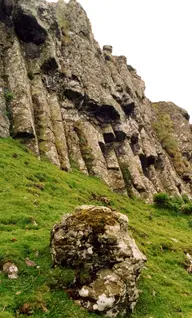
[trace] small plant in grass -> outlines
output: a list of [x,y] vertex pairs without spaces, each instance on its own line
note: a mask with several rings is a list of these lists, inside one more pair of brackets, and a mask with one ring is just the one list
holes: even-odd
[[155,194],[154,197],[154,203],[158,206],[162,208],[168,208],[170,199],[169,195],[165,193],[157,193],[159,194]]
[[8,312],[4,311],[2,312],[0,312],[0,318],[13,318],[13,315]]
[[74,281],[75,279],[75,271],[69,268],[65,267],[64,269],[59,267],[55,267],[50,273],[49,282],[48,284],[51,289],[60,289],[69,288]]
[[188,203],[185,203],[183,206],[182,204],[181,211],[183,214],[191,215],[192,213],[192,202]]
[[169,196],[168,194],[164,193],[159,193],[154,196],[154,201],[155,205],[161,208],[167,209],[179,212],[181,212],[184,214],[192,214],[192,203],[188,197],[187,195],[179,196]]
[[175,196],[171,196],[166,193],[159,193],[154,196],[154,201],[155,205],[161,208],[167,209],[179,212],[184,202],[182,198],[183,197]]
[[179,211],[180,211],[181,208],[184,202],[183,203],[182,197],[178,196],[171,196],[169,200],[168,207],[170,210]]
[[190,203],[190,200],[188,196],[186,195],[188,194],[183,194],[182,197],[183,202],[186,203]]
[[188,222],[189,229],[190,227],[192,230],[192,218],[190,218]]

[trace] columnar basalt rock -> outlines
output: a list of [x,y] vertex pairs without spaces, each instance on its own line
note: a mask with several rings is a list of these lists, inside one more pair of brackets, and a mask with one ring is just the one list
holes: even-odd
[[[186,193],[191,196],[192,192],[191,188],[192,172],[191,161],[192,155],[191,142],[192,136],[187,112],[181,109],[172,103],[151,103],[145,96],[145,84],[132,66],[127,64],[126,56],[113,56],[113,48],[109,45],[105,45],[102,51],[94,38],[90,23],[84,10],[76,0],[72,0],[67,3],[61,0],[56,3],[49,3],[43,0],[0,0],[0,70],[1,74],[0,83],[0,137],[11,136],[25,140],[26,144],[39,156],[45,156],[52,162],[64,170],[70,170],[72,162],[84,173],[99,176],[114,190],[143,198],[151,202],[154,193],[162,191],[175,195]],[[174,155],[163,142],[154,124],[159,120],[158,107],[167,115],[172,123],[171,133],[177,146],[177,150]]]
[[126,316],[133,311],[139,296],[136,284],[143,266],[147,258],[139,251],[134,240],[128,235],[128,220],[127,216],[112,210],[106,207],[82,206],[75,209],[74,214],[64,216],[63,221],[54,226],[51,233],[51,250],[54,264],[71,267],[76,271],[75,280],[71,288],[71,296],[82,306],[90,311],[102,313],[109,317],[115,317],[119,314]]

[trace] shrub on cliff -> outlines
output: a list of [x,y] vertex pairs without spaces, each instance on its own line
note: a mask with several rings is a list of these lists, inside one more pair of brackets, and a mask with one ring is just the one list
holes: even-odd
[[168,194],[164,193],[159,193],[155,195],[154,196],[154,202],[156,206],[161,208],[175,211],[180,212],[184,214],[192,214],[192,200],[191,202],[187,195],[179,196],[169,196]]

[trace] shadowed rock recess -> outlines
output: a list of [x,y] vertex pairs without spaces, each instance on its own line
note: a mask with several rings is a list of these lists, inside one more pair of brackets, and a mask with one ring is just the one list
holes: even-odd
[[65,215],[63,221],[54,226],[51,233],[51,248],[54,264],[58,264],[62,266],[69,266],[75,270],[75,279],[71,287],[70,294],[75,301],[90,311],[102,313],[109,317],[116,317],[119,313],[122,316],[132,313],[138,299],[139,295],[136,285],[138,279],[146,258],[139,250],[136,245],[134,240],[128,235],[128,217],[122,214],[105,207],[82,206],[77,208],[72,215]]
[[42,0],[0,0],[0,137],[6,137],[10,135],[23,140],[40,157],[45,157],[62,169],[69,171],[73,162],[82,172],[100,177],[114,190],[151,201],[154,193],[161,191],[176,195],[187,193],[190,197],[192,190],[192,136],[187,112],[171,103],[151,103],[144,95],[145,85],[132,66],[127,65],[126,56],[112,56],[112,47],[106,44],[102,51],[93,36],[90,23],[84,10],[77,1],[71,0],[67,5],[63,0],[56,3],[48,3]]

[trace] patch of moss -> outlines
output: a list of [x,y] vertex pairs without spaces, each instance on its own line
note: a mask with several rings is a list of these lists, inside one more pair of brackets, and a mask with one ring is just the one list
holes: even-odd
[[114,226],[117,222],[118,221],[117,216],[112,213],[107,211],[104,212],[100,209],[92,211],[91,209],[89,210],[84,210],[79,212],[74,215],[72,223],[75,227],[77,224],[77,227],[79,223],[85,223],[87,226],[88,227],[92,228],[94,234],[103,233],[104,233],[105,229],[105,226],[108,225]]
[[130,197],[133,197],[132,186],[132,180],[130,172],[126,164],[120,164],[120,167],[123,177],[126,187],[127,192]]

